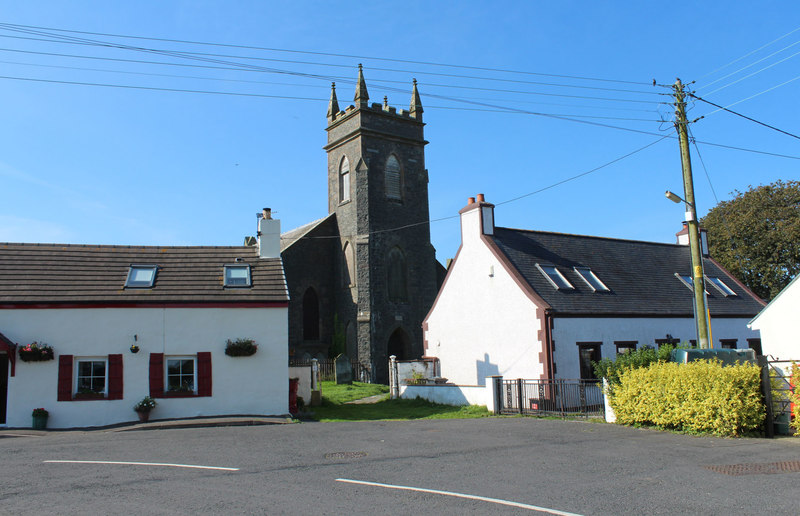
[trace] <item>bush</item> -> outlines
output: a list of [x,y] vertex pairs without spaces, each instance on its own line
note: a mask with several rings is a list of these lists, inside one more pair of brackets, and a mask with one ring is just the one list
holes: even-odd
[[741,364],[723,367],[719,361],[700,360],[686,364],[670,363],[655,363],[646,368],[630,369],[622,372],[619,383],[609,400],[616,414],[618,423],[636,425],[654,425],[662,428],[697,433],[707,433],[723,436],[738,436],[757,432],[764,426],[765,410],[760,391],[760,368],[752,364]]
[[790,400],[793,404],[791,418],[792,416],[792,421],[791,425],[795,431],[795,435],[800,435],[800,364],[793,362],[791,369],[791,384],[793,387],[793,391],[790,396]]
[[630,369],[648,367],[650,364],[658,362],[667,362],[670,358],[670,354],[675,347],[668,344],[661,346],[657,349],[646,347],[635,350],[625,354],[617,355],[613,361],[609,358],[605,358],[598,362],[593,363],[594,371],[597,378],[606,378],[609,383],[609,388],[612,392],[615,385],[619,385],[620,381],[620,375],[624,372]]

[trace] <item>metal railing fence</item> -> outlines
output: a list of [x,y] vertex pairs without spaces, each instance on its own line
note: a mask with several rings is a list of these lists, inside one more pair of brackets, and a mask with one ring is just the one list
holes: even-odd
[[509,380],[499,378],[495,381],[500,382],[495,392],[498,393],[497,405],[501,414],[511,415],[516,414],[539,416],[581,417],[604,417],[604,401],[601,382],[595,381],[566,379],[546,380],[527,380],[523,379]]

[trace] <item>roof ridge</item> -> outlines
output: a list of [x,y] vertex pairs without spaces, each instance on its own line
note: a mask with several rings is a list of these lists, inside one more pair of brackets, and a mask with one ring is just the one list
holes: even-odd
[[530,233],[545,234],[569,237],[576,237],[593,239],[625,242],[646,244],[673,247],[687,247],[681,244],[661,242],[657,242],[641,240],[627,239],[615,237],[608,237],[593,235],[587,235],[568,233],[549,231],[502,227],[496,225],[495,229],[505,230],[519,232]]
[[252,246],[234,245],[225,246],[215,245],[187,245],[183,246],[175,245],[136,245],[114,244],[80,244],[58,243],[43,243],[21,242],[0,242],[0,248],[11,246],[38,247],[59,247],[82,248],[103,248],[126,249],[249,249],[253,248]]

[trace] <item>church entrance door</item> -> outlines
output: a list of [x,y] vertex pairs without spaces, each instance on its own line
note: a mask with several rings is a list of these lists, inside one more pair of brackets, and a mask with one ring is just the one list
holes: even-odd
[[408,360],[410,352],[410,339],[407,333],[401,328],[397,328],[391,335],[388,342],[388,356],[395,355],[398,360]]

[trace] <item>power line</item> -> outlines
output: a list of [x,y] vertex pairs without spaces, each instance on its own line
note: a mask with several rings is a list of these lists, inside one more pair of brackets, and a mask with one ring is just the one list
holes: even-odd
[[703,89],[734,75],[742,71],[768,59],[773,56],[778,54],[796,45],[800,44],[800,40],[785,47],[739,69],[715,80],[711,82],[706,84],[699,89]]
[[793,30],[766,44],[722,66],[700,77],[703,78],[713,74],[729,66],[750,56],[780,40],[785,38],[794,33],[800,31],[800,27]]
[[[793,78],[784,82],[771,87],[765,90],[730,104],[726,107],[730,107],[746,101],[761,95],[785,85],[800,79],[800,75]],[[714,111],[703,116],[708,116],[719,111],[719,109],[716,111]]]
[[[275,62],[294,64],[321,66],[352,69],[352,65],[260,57],[235,55],[179,51],[160,49],[144,49],[136,47],[121,46],[102,42],[80,41],[64,41],[60,40],[4,35],[0,34],[0,37],[58,43],[119,48],[121,49],[163,53],[192,59],[196,56],[203,57],[214,57]],[[605,91],[642,94],[649,95],[657,95],[657,92],[581,85],[501,78],[414,70],[374,67],[370,67],[371,70],[385,72],[414,74],[418,76],[434,76],[511,83]]]
[[[506,204],[528,197],[538,194],[566,183],[588,175],[625,159],[654,145],[665,139],[669,138],[669,136],[663,136],[657,140],[608,162],[589,170],[551,184],[532,192],[504,201],[494,204],[498,206]],[[459,215],[448,216],[386,229],[368,232],[366,236],[389,232],[397,231],[426,224],[458,218]],[[328,239],[351,238],[362,235],[329,236],[311,237],[305,236],[292,238],[286,237],[281,237],[282,240],[292,240],[297,241],[303,239]]]
[[716,107],[719,108],[717,111],[710,113],[706,116],[722,110],[741,117],[748,120],[763,126],[774,130],[800,140],[800,136],[788,132],[768,124],[762,122],[740,113],[736,112],[714,103],[706,100],[691,93],[688,95],[696,99]]
[[800,55],[800,51],[787,57],[749,74],[723,86],[711,91],[706,93],[706,95],[710,95],[717,92],[753,76],[763,71],[773,67],[794,57]]
[[467,69],[548,77],[573,79],[649,86],[650,82],[643,82],[581,76],[524,71],[508,69],[462,65],[424,61],[410,60],[391,58],[354,55],[314,51],[310,51],[230,44],[163,38],[148,37],[72,30],[48,27],[34,26],[4,23],[0,23],[0,27],[23,29],[47,30],[77,34],[154,41],[245,49],[311,55],[391,62]]

